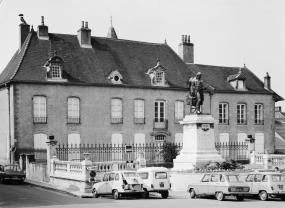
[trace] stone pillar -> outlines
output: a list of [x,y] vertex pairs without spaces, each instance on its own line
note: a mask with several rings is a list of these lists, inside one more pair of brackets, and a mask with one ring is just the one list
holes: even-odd
[[263,157],[263,168],[266,169],[271,169],[272,167],[272,158],[270,154],[264,154]]
[[[85,160],[84,160],[81,162],[82,166],[82,173],[84,177],[85,185],[82,187],[80,187],[80,191],[84,193],[91,193],[92,191],[92,183],[88,182],[90,181],[90,171],[92,171],[88,168],[92,166],[92,161],[90,161],[88,156],[86,158],[86,153],[84,153]],[[89,155],[90,157],[90,153],[88,153]]]
[[144,153],[143,152],[139,152],[139,156],[136,161],[138,162],[138,169],[141,168],[145,168],[146,166],[146,159],[144,157]]
[[47,166],[51,168],[48,170],[49,172],[48,171],[49,175],[54,175],[55,169],[55,161],[59,161],[59,160],[55,154],[50,161],[50,164]]
[[56,156],[57,159],[57,156],[56,147],[57,141],[52,140],[54,139],[50,139],[48,140],[50,141],[46,142],[48,147],[47,148],[47,170],[48,174],[50,173],[51,169],[51,159],[54,157],[52,156]]
[[213,119],[212,115],[200,115],[192,114],[186,116],[183,121],[179,123],[183,125],[183,147],[179,154],[174,161],[174,166],[172,170],[175,171],[180,170],[193,169],[197,164],[211,161],[216,162],[221,162],[225,161],[215,148],[214,125],[217,121]]
[[26,164],[25,166],[26,163],[25,154],[20,154],[19,164],[21,169],[21,170],[25,170],[26,168]]
[[252,151],[250,154],[250,164],[255,164],[256,163],[255,152],[256,151]]

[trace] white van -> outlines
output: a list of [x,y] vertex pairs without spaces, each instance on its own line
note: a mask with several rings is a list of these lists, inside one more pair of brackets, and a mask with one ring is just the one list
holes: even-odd
[[162,198],[166,198],[169,196],[170,184],[169,172],[167,168],[161,167],[149,167],[145,168],[141,168],[137,170],[137,172],[141,178],[142,178],[144,183],[143,186],[144,191],[143,198],[148,198],[149,196],[149,192],[157,192],[161,194]]

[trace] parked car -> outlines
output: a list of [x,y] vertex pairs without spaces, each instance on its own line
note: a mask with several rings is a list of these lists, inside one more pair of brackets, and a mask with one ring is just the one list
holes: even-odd
[[11,180],[16,180],[21,183],[23,182],[26,176],[24,172],[19,166],[20,165],[7,164],[9,165],[0,165],[0,183],[3,184],[8,178],[11,182]]
[[142,168],[137,170],[137,172],[143,180],[144,184],[143,187],[144,191],[143,198],[148,198],[149,196],[149,192],[157,192],[161,194],[162,198],[167,198],[169,195],[170,184],[169,173],[168,169],[163,167],[149,167],[147,168]]
[[197,183],[189,184],[187,190],[188,190],[190,194],[190,198],[194,199],[197,196],[206,195],[204,196],[210,195],[215,196],[217,200],[221,201],[224,200],[225,196],[236,196],[237,201],[242,201],[244,200],[244,196],[249,193],[249,188],[248,184],[243,181],[239,174],[235,173],[207,173],[203,176],[201,181]]
[[103,177],[102,181],[94,184],[92,189],[93,197],[96,198],[101,195],[113,195],[114,199],[119,199],[120,197],[127,196],[135,196],[138,198],[140,198],[144,192],[143,189],[143,181],[139,175],[134,171],[114,171],[110,172],[106,172]]
[[252,172],[254,173],[249,173],[246,177],[245,182],[247,182],[250,187],[250,191],[249,193],[254,196],[259,196],[261,200],[265,201],[269,198],[267,197],[276,198],[280,198],[283,202],[285,199],[285,176],[280,173],[274,172]]

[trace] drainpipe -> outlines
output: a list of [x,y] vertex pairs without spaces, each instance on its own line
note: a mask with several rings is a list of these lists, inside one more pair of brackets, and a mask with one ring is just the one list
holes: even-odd
[[4,85],[6,86],[8,93],[8,109],[9,125],[9,146],[10,144],[9,152],[9,157],[10,165],[12,161],[11,160],[11,153],[10,149],[12,145],[11,144],[12,144],[11,139],[11,126],[10,111],[10,85],[6,84]]

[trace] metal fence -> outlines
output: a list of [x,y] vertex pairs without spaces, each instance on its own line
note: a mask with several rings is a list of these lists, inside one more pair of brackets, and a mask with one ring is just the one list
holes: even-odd
[[[87,152],[90,153],[90,160],[94,162],[117,161],[133,161],[137,159],[140,152],[144,153],[144,156],[147,162],[147,166],[157,166],[155,165],[171,167],[174,164],[171,162],[165,162],[162,152],[166,147],[163,142],[161,143],[130,144],[81,144],[77,145],[59,144],[56,149],[59,160],[66,161],[80,161],[84,160],[83,153]],[[232,159],[242,162],[248,160],[248,147],[246,143],[231,142],[227,143],[216,142],[215,147],[219,153],[223,158],[227,160]],[[179,152],[182,148],[182,143],[172,143]]]
[[15,153],[15,161],[19,161],[20,157],[20,154],[31,154],[35,155],[35,162],[42,163],[47,163],[47,149],[43,149],[29,148],[20,148],[18,147]]
[[231,159],[236,160],[240,162],[244,162],[244,163],[248,162],[249,158],[248,153],[248,145],[244,142],[222,142],[223,143],[219,142],[215,143],[215,145],[216,150],[220,153],[219,154],[226,160],[230,160]]

